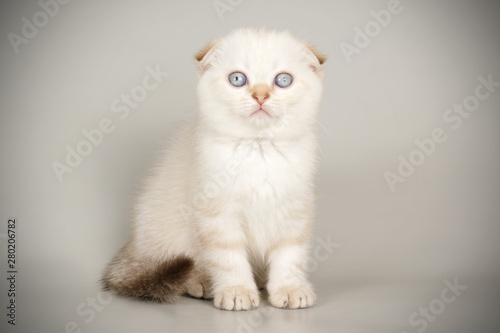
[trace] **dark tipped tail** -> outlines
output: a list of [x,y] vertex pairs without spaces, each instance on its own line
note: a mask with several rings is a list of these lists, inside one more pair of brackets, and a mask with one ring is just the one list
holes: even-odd
[[136,261],[126,257],[123,249],[108,266],[102,278],[103,289],[113,291],[119,295],[135,297],[140,299],[161,302],[172,303],[181,295],[185,292],[185,287],[194,268],[194,263],[192,259],[180,256],[164,262],[158,263]]

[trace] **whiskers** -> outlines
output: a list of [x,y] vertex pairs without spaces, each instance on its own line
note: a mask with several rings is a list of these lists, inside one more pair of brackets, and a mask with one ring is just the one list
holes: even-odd
[[331,138],[331,134],[323,124],[321,123],[316,119],[314,119],[315,123],[319,125],[319,126],[324,132],[327,136],[329,138]]

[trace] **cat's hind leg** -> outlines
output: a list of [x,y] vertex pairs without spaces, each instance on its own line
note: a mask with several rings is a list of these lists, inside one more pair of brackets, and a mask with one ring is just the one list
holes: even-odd
[[209,299],[213,298],[210,281],[207,275],[199,269],[196,266],[188,282],[185,287],[185,292],[190,296],[196,298],[200,298]]

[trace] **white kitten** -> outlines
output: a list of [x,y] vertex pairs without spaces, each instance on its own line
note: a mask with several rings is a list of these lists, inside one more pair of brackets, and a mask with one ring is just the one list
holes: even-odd
[[213,298],[216,308],[228,310],[244,310],[257,307],[260,301],[258,288],[266,288],[272,306],[291,309],[309,307],[315,302],[315,296],[304,271],[314,207],[313,185],[317,151],[314,124],[322,89],[321,77],[324,57],[308,45],[292,37],[288,32],[242,29],[212,43],[196,55],[199,74],[198,94],[199,112],[194,122],[177,133],[163,159],[147,182],[138,202],[130,240],[108,266],[102,280],[105,288],[121,294],[160,301],[170,302],[183,293],[196,297]]

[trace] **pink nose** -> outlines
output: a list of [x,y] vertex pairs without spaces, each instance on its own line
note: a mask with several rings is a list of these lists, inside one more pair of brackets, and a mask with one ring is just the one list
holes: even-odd
[[269,96],[253,96],[256,100],[259,105],[262,105],[268,97]]
[[269,87],[266,84],[260,83],[255,85],[251,88],[252,96],[257,102],[261,106],[270,95],[269,93],[270,91]]

